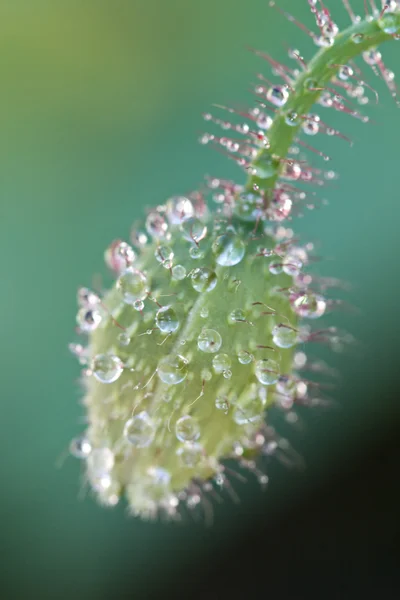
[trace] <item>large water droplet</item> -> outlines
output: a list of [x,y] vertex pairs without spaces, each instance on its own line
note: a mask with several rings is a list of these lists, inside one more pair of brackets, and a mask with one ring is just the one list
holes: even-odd
[[222,338],[220,334],[216,331],[212,329],[203,329],[198,338],[198,348],[202,351],[208,353],[213,353],[217,352],[221,348],[222,342]]
[[272,333],[272,338],[275,345],[282,349],[289,348],[293,347],[297,342],[298,336],[296,330],[286,325],[282,324],[278,324],[273,328]]
[[188,361],[180,355],[168,356],[161,359],[158,364],[157,373],[161,381],[169,385],[173,385],[181,383],[186,377],[188,373]]
[[198,243],[206,237],[207,231],[207,226],[197,218],[193,217],[184,221],[181,226],[181,230],[185,239],[194,243]]
[[152,211],[148,216],[146,220],[145,226],[147,231],[153,238],[160,239],[165,238],[168,230],[168,225],[163,215],[156,211]]
[[155,253],[154,253],[156,260],[162,264],[164,267],[166,263],[168,268],[169,268],[172,262],[174,255],[174,253],[172,249],[168,246],[160,245],[155,249]]
[[120,377],[123,371],[123,363],[116,355],[100,354],[95,356],[91,364],[91,369],[95,378],[102,383],[113,383]]
[[156,324],[159,329],[164,333],[172,333],[176,331],[179,327],[180,323],[175,311],[171,306],[166,306],[159,309],[156,314]]
[[217,263],[222,266],[233,266],[239,263],[243,259],[245,252],[245,245],[238,235],[230,232],[217,237],[212,246],[212,250],[216,258]]
[[118,273],[122,272],[128,268],[132,265],[135,259],[135,253],[130,245],[120,240],[116,240],[108,248],[105,253],[105,262],[114,272]]
[[298,315],[304,318],[315,319],[321,317],[325,313],[327,305],[326,300],[321,295],[310,293],[305,293],[295,297],[292,301],[293,308]]
[[115,285],[122,295],[124,302],[133,305],[138,300],[144,300],[148,294],[148,289],[146,276],[140,271],[133,269],[129,269],[122,274],[118,279]]
[[279,366],[277,362],[271,359],[263,359],[256,362],[255,369],[255,374],[259,382],[265,385],[271,385],[275,384],[278,380],[280,374],[279,371]]
[[228,322],[232,324],[237,323],[242,323],[246,321],[246,317],[245,312],[241,309],[235,309],[229,314],[228,318]]
[[124,428],[124,435],[130,444],[131,443],[134,447],[143,448],[149,446],[152,442],[155,436],[155,425],[147,412],[143,411],[127,421]]
[[198,268],[193,271],[191,278],[192,285],[195,290],[199,292],[209,292],[213,290],[217,284],[217,276],[215,272],[208,268],[202,267],[203,268]]
[[175,427],[175,431],[177,439],[182,442],[194,442],[199,439],[200,435],[200,430],[198,425],[194,418],[188,415],[185,415],[177,420]]
[[176,196],[169,199],[166,204],[166,211],[167,217],[170,223],[174,225],[178,225],[184,222],[184,221],[193,217],[195,212],[192,202],[188,198],[181,196]]
[[231,360],[228,354],[217,354],[213,359],[212,364],[215,372],[218,373],[223,373],[228,370],[230,369],[231,364]]

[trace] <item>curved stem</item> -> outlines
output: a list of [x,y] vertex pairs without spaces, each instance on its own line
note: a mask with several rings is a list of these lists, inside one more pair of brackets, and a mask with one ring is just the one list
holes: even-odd
[[272,166],[268,173],[270,177],[266,178],[251,174],[245,187],[248,192],[258,188],[264,195],[267,203],[279,177],[282,167],[281,159],[286,158],[289,150],[302,125],[303,119],[294,125],[288,125],[286,120],[287,114],[293,114],[301,116],[308,114],[321,95],[322,91],[337,73],[340,65],[344,65],[364,52],[388,40],[393,39],[393,35],[384,32],[385,22],[390,16],[391,23],[400,31],[400,13],[391,14],[379,19],[375,19],[371,22],[365,21],[355,24],[336,36],[334,44],[329,47],[321,49],[310,62],[307,67],[298,77],[293,85],[289,98],[285,105],[278,111],[268,132],[269,148],[260,150],[257,156],[252,162],[251,166],[256,170],[264,164]]

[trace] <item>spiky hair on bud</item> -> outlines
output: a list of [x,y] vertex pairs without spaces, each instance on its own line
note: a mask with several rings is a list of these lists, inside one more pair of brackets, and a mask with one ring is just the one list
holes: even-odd
[[329,125],[329,113],[322,118],[322,109],[336,110],[367,123],[362,107],[377,98],[377,92],[364,81],[359,60],[383,80],[398,104],[394,74],[384,65],[380,44],[400,38],[400,2],[392,0],[378,6],[375,0],[363,2],[364,17],[357,16],[349,0],[342,0],[352,23],[341,30],[323,0],[307,0],[317,26],[313,32],[270,1],[270,6],[303,30],[319,49],[309,61],[297,50],[289,50],[289,64],[279,63],[266,53],[254,51],[272,70],[271,80],[261,74],[254,90],[258,101],[246,110],[218,107],[228,112],[229,120],[206,113],[205,120],[222,127],[223,134],[205,133],[200,142],[213,144],[234,160],[247,175],[247,184],[209,177],[202,189],[184,196],[173,196],[149,212],[142,228],[133,230],[129,242],[118,239],[111,243],[105,254],[106,263],[116,280],[111,290],[100,293],[82,287],[78,293],[77,332],[87,336],[87,344],[73,343],[70,347],[82,366],[88,429],[70,443],[71,454],[83,460],[86,480],[103,505],[114,506],[124,494],[132,514],[149,519],[161,514],[178,519],[183,505],[192,510],[199,504],[206,513],[217,487],[234,494],[230,481],[232,458],[239,469],[249,469],[264,485],[268,479],[258,460],[270,455],[297,461],[297,456],[270,423],[271,410],[282,410],[289,422],[295,420],[297,405],[314,406],[323,396],[320,386],[308,378],[323,368],[310,360],[304,349],[306,343],[323,342],[335,349],[347,340],[333,327],[312,327],[315,322],[339,303],[326,297],[336,280],[313,277],[307,270],[313,253],[313,244],[300,244],[287,222],[305,206],[313,206],[317,201],[313,188],[330,182],[337,175],[323,166],[329,158],[305,140],[323,134],[349,139]]

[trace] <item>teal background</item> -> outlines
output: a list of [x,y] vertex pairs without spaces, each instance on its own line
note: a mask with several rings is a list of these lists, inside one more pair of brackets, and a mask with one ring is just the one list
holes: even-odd
[[[196,144],[205,126],[200,116],[213,102],[246,104],[250,100],[249,87],[264,64],[244,49],[248,44],[285,58],[285,44],[300,47],[306,57],[314,50],[303,34],[268,8],[266,0],[203,0],[199,3],[180,0],[88,0],[64,2],[3,2],[0,11],[1,136],[0,141],[0,266],[2,275],[1,314],[2,433],[0,439],[2,492],[0,496],[1,532],[3,551],[0,575],[7,598],[52,597],[105,598],[111,596],[114,584],[128,578],[138,598],[167,578],[179,578],[186,565],[204,555],[219,552],[270,504],[271,516],[303,493],[304,487],[329,476],[332,466],[358,451],[398,414],[397,399],[382,401],[379,391],[390,376],[397,361],[398,319],[398,226],[400,215],[397,180],[400,112],[373,73],[367,80],[381,91],[381,106],[366,109],[376,122],[368,126],[344,116],[326,112],[326,118],[357,142],[352,150],[340,139],[317,139],[318,147],[334,156],[333,168],[341,174],[338,184],[325,192],[331,203],[295,222],[295,229],[306,239],[314,239],[324,260],[317,270],[353,283],[345,298],[359,309],[357,314],[339,312],[330,321],[351,331],[361,343],[348,355],[333,355],[328,361],[342,372],[341,386],[333,395],[341,404],[341,412],[311,414],[306,438],[297,437],[297,445],[307,458],[310,470],[303,477],[278,469],[268,494],[262,494],[255,485],[238,486],[243,503],[237,507],[228,500],[215,511],[216,526],[210,531],[193,522],[183,526],[143,523],[126,517],[123,507],[109,512],[98,507],[91,498],[79,499],[79,465],[70,457],[58,468],[58,460],[80,427],[78,368],[67,349],[75,323],[77,286],[91,285],[93,275],[103,271],[103,250],[114,237],[127,237],[132,222],[142,216],[145,208],[198,186],[205,173],[241,177],[241,172],[217,153]],[[400,74],[399,41],[385,48],[386,63]],[[280,3],[311,25],[305,1]]]

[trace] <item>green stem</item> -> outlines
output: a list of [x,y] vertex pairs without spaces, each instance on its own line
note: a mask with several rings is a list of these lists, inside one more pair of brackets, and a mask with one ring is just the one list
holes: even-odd
[[400,31],[400,13],[396,13],[369,22],[365,21],[355,24],[336,36],[335,43],[331,46],[320,50],[310,62],[305,70],[298,77],[293,85],[289,98],[284,107],[277,111],[272,125],[268,132],[269,149],[261,149],[251,166],[255,168],[268,164],[273,165],[272,176],[266,178],[262,178],[256,175],[250,175],[245,189],[250,192],[258,187],[260,192],[264,192],[266,201],[270,197],[282,170],[282,164],[281,160],[287,156],[289,149],[298,134],[304,120],[300,118],[298,124],[287,125],[286,116],[293,113],[300,116],[307,115],[319,98],[322,92],[339,70],[338,65],[344,65],[364,52],[379,45],[384,42],[394,38],[383,30],[385,20],[390,17],[397,26],[397,31]]

